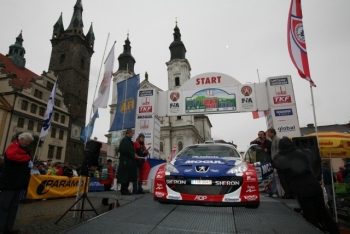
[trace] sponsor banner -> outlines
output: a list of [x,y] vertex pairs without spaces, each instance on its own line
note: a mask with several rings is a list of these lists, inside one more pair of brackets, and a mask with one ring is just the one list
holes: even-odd
[[290,95],[285,95],[283,96],[274,96],[273,99],[273,103],[276,104],[281,104],[292,103],[292,100]]
[[88,189],[89,193],[91,191],[104,191],[104,185],[99,183],[99,178],[90,177],[89,185]]
[[238,87],[232,87],[214,88],[210,88],[199,90],[189,90],[183,91],[184,107],[185,113],[191,115],[197,113],[214,113],[237,112],[237,101]]
[[[79,177],[54,176],[39,175],[31,175],[26,195],[26,199],[45,199],[50,198],[63,197],[76,196],[78,188]],[[84,184],[87,179],[83,177],[82,181],[82,185],[80,191],[83,192],[84,188]]]
[[153,139],[153,147],[152,145],[153,152],[152,157],[155,158],[159,158],[160,156],[160,142],[161,128],[161,124],[159,119],[158,118],[154,118],[154,129],[153,134],[154,138]]
[[277,127],[277,129],[279,133],[292,132],[296,131],[296,126],[294,125],[289,125],[287,126],[281,126]]
[[155,114],[156,109],[158,100],[157,91],[154,89],[143,89],[138,91],[137,110],[137,114],[141,115],[150,114]]
[[278,95],[286,95],[287,94],[286,87],[287,86],[282,85],[284,86],[275,86],[275,94]]
[[241,101],[242,109],[252,109],[254,106],[253,100],[252,98],[244,97],[240,99],[242,100]]
[[288,78],[286,77],[284,78],[270,78],[269,80],[270,86],[282,85],[286,85],[289,84]]
[[278,109],[274,110],[274,113],[276,117],[287,116],[291,116],[293,115],[293,111],[292,108],[287,108],[283,109]]

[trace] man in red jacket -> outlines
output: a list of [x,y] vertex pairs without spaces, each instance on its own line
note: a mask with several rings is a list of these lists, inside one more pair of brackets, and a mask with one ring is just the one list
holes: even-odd
[[30,133],[23,133],[18,136],[18,140],[14,140],[8,147],[5,152],[4,159],[4,167],[2,173],[0,177],[0,191],[1,189],[0,198],[0,233],[18,233],[19,230],[13,228],[19,204],[22,191],[27,189],[28,184],[30,176],[30,162],[31,158],[28,147],[34,139]]
[[[100,176],[100,183],[104,185],[104,191],[110,191],[111,189],[111,187],[114,181],[113,169],[112,164],[112,160],[110,159],[108,159],[106,164],[102,167],[102,170]],[[109,205],[108,202],[108,198],[103,198],[102,200],[102,204],[106,206]]]
[[[134,143],[134,148],[136,153],[139,158],[136,158],[137,172],[137,177],[139,177],[139,174],[143,164],[145,161],[145,157],[149,154],[145,146],[145,137],[143,133],[140,133],[135,142]],[[137,181],[134,181],[133,184],[133,194],[145,194],[142,187],[142,181],[137,178]]]

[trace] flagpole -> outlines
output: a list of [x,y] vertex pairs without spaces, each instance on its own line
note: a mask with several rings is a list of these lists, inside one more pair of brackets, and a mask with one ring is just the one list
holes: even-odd
[[[109,32],[108,34],[107,39],[104,51],[103,56],[100,67],[98,76],[98,80],[97,80],[94,94],[93,98],[93,102],[95,99],[96,93],[99,82],[101,72],[103,64],[104,59],[107,46],[110,34]],[[89,121],[87,132],[86,130],[85,134],[84,149],[86,148],[87,139],[90,129],[90,123]],[[93,113],[93,104],[91,110],[89,120],[90,122],[91,117]],[[116,42],[115,40],[114,45]]]
[[35,151],[33,158],[33,163],[35,161],[36,155],[38,148],[38,146],[41,140],[40,136],[38,139],[38,142],[36,146]]
[[316,117],[315,106],[313,93],[313,89],[311,83],[310,84],[311,97],[312,101],[313,112],[314,122],[315,130],[317,141],[318,144],[318,131]]

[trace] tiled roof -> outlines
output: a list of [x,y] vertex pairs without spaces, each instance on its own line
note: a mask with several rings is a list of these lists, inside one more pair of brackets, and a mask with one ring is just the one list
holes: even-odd
[[21,68],[12,63],[11,59],[0,53],[0,62],[3,62],[5,65],[5,70],[4,68],[5,73],[12,73],[16,75],[17,76],[12,79],[12,86],[20,89],[25,88],[23,89],[30,87],[30,83],[32,79],[32,78],[37,79],[42,79],[41,77],[30,70],[26,68]]

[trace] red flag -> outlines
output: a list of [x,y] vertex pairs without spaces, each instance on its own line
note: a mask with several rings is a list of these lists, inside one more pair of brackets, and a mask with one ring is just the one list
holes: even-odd
[[256,119],[267,116],[267,112],[269,111],[254,111],[253,113],[252,111],[253,119]]
[[308,61],[306,45],[304,31],[303,27],[302,18],[301,0],[291,0],[290,9],[288,19],[288,30],[287,34],[288,44],[288,48],[291,59],[298,71],[300,76],[305,79],[309,81],[312,86],[317,87],[311,78]]

